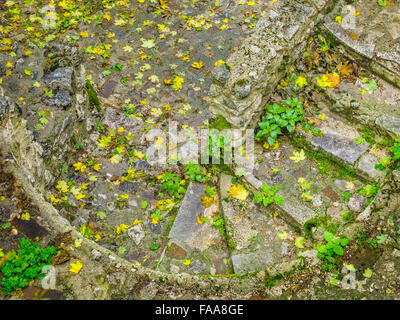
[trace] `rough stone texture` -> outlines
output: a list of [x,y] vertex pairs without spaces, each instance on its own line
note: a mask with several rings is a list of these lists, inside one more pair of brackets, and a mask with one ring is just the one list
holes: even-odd
[[[368,76],[368,78],[376,82],[377,89],[373,91],[369,91],[365,92],[367,86],[359,79],[352,81],[343,79],[336,90],[327,89],[323,91],[328,100],[320,97],[318,93],[313,92],[314,99],[320,107],[332,110],[353,123],[358,123],[369,127],[376,130],[376,124],[381,132],[391,135],[398,133],[399,129],[396,130],[396,122],[396,118],[400,119],[400,111],[398,107],[400,100],[400,89],[389,83],[375,76]],[[393,118],[388,124],[384,124],[387,119],[393,117]]]
[[[231,265],[228,249],[221,235],[217,229],[211,225],[213,222],[213,218],[218,211],[217,207],[204,208],[201,198],[205,193],[205,185],[193,181],[188,187],[187,191],[169,234],[170,243],[169,244],[170,248],[167,248],[167,254],[163,259],[159,270],[169,270],[173,267],[178,270],[196,274],[224,274],[230,271]],[[174,247],[182,248],[186,253],[185,258],[191,260],[189,265],[183,265],[182,261],[183,255],[174,256],[173,254],[169,254],[169,250],[173,250]],[[206,217],[210,219],[210,222],[198,223],[198,217]]]
[[[337,4],[333,12],[324,19],[324,26],[345,48],[344,50],[355,60],[379,75],[400,87],[400,74],[398,71],[400,67],[400,23],[398,17],[398,12],[400,8],[400,4],[396,1],[390,6],[384,7],[378,6],[376,1],[354,0],[351,4],[353,9],[347,9],[349,4],[348,2],[341,0]],[[339,15],[343,16],[342,24],[335,22],[335,17]],[[360,15],[354,16],[355,9]],[[349,20],[345,23],[345,19]]]
[[375,165],[379,162],[377,157],[369,153],[364,153],[360,158],[357,164],[357,168],[360,172],[362,176],[363,175],[368,179],[376,179],[383,178],[385,174],[385,172],[384,171],[375,169]]
[[220,176],[220,189],[222,201],[222,209],[226,224],[229,245],[231,249],[231,256],[233,267],[235,273],[243,273],[266,269],[267,267],[290,259],[292,254],[288,241],[283,241],[277,237],[277,233],[281,231],[287,231],[293,233],[290,229],[287,224],[277,217],[267,217],[266,214],[272,215],[272,211],[257,205],[250,201],[243,204],[243,202],[231,200],[228,196],[228,192],[232,185],[232,176],[224,174]]
[[73,88],[72,82],[73,68],[69,67],[65,67],[63,68],[59,68],[48,74],[43,77],[43,81],[45,82],[49,89],[56,90],[66,90],[70,92],[72,92]]
[[387,115],[383,115],[376,119],[376,125],[390,133],[390,134],[396,138],[400,138],[400,118],[392,116]]
[[313,137],[312,142],[313,146],[320,148],[327,153],[341,160],[347,164],[354,165],[358,158],[368,149],[368,145],[357,145],[354,141],[347,138],[348,137],[338,135],[333,133],[327,133],[320,137]]
[[213,72],[215,82],[211,90],[212,94],[210,109],[214,114],[221,114],[232,124],[239,128],[254,127],[266,100],[291,64],[299,55],[312,28],[318,19],[320,11],[328,5],[331,1],[321,1],[317,4],[313,1],[294,1],[284,0],[277,2],[267,14],[259,20],[252,35],[246,39],[239,49],[229,57],[226,63],[216,68]]
[[315,137],[311,133],[307,134],[303,131],[299,129],[299,133],[305,137],[310,143],[312,147],[318,151],[321,151],[334,158],[335,158],[349,166],[353,166],[363,153],[368,149],[369,145],[368,143],[357,145],[354,139],[361,135],[352,127],[346,124],[336,115],[327,111],[324,113],[327,115],[326,120],[315,126],[316,128],[320,129],[323,135]]
[[348,208],[353,211],[357,213],[358,213],[362,212],[365,206],[366,200],[366,198],[358,194],[356,194],[350,198],[348,204]]

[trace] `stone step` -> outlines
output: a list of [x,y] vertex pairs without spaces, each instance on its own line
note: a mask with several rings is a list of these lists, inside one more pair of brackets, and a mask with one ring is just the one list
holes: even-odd
[[[232,176],[221,173],[220,182],[221,206],[225,221],[234,273],[243,273],[264,270],[268,267],[276,264],[289,261],[294,254],[294,247],[290,246],[289,239],[294,240],[295,234],[288,224],[278,217],[274,217],[272,210],[258,206],[250,199],[244,203],[231,197],[228,192],[231,188],[232,184]],[[278,232],[287,232],[287,239],[283,240],[278,237]]]
[[[308,146],[313,150],[321,153],[333,159],[342,166],[355,170],[358,175],[365,179],[370,180],[383,179],[384,172],[375,169],[375,164],[379,162],[377,156],[368,152],[372,148],[368,142],[357,144],[356,139],[361,137],[360,133],[353,127],[348,124],[337,114],[331,112],[327,109],[322,108],[319,113],[327,115],[324,121],[318,121],[314,125],[315,128],[321,130],[323,136],[314,136],[311,132],[307,133],[299,128],[295,129],[295,135],[305,139],[304,143],[304,147]],[[386,151],[378,151],[383,155]],[[323,105],[319,104],[320,108]]]
[[[400,2],[391,1],[391,5],[384,7],[378,5],[377,1],[356,0],[350,6],[347,1],[342,0],[338,1],[334,9],[325,19],[322,27],[335,38],[340,44],[343,51],[355,61],[387,80],[400,87],[400,23],[398,18],[400,7]],[[336,20],[337,15],[343,17],[340,24]]]
[[[162,260],[158,270],[166,272],[171,272],[175,273],[182,272],[194,274],[226,274],[231,273],[231,263],[228,248],[225,239],[220,233],[216,227],[212,226],[214,217],[218,216],[218,206],[216,205],[207,208],[203,206],[201,197],[205,195],[205,185],[193,181],[189,186],[173,224],[168,237],[169,241]],[[210,221],[201,223],[200,224],[198,219],[207,217]]]
[[396,138],[400,138],[400,111],[398,107],[400,100],[400,89],[399,89],[386,81],[375,76],[371,75],[368,80],[376,83],[376,90],[368,90],[367,84],[358,79],[352,81],[344,79],[335,90],[327,89],[323,91],[324,95],[329,101],[324,101],[324,98],[319,96],[319,93],[314,93],[314,100],[318,102],[318,105],[325,107],[350,121],[375,130],[381,135]]
[[[263,181],[270,186],[279,185],[278,194],[282,195],[285,201],[284,205],[271,205],[272,210],[276,210],[280,216],[290,224],[300,229],[299,233],[303,231],[304,223],[318,216],[327,216],[338,222],[343,223],[341,216],[351,210],[359,214],[363,208],[366,198],[360,198],[356,191],[366,185],[356,175],[340,167],[336,162],[324,157],[320,158],[319,154],[306,152],[305,159],[296,163],[290,159],[295,151],[299,153],[301,149],[293,146],[287,137],[282,137],[280,141],[280,147],[276,150],[266,150],[256,145],[254,169],[244,173],[240,168],[236,168],[236,174],[243,174],[242,180],[252,193],[260,192]],[[305,178],[304,190],[299,182],[299,178]],[[345,196],[344,191],[350,192],[350,198]],[[359,207],[352,205],[355,201],[360,204]],[[307,194],[303,195],[304,192],[309,192],[307,200]]]

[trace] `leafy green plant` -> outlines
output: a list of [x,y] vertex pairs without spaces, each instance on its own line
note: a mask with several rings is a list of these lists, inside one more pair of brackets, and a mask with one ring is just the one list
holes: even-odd
[[215,222],[211,225],[218,229],[219,233],[224,237],[226,236],[225,225],[225,221],[223,217],[221,215],[220,217],[216,217],[212,220]]
[[303,104],[299,102],[298,98],[285,100],[283,105],[279,105],[276,103],[266,106],[267,114],[263,117],[262,121],[258,123],[261,130],[257,132],[256,139],[259,140],[265,136],[269,145],[272,146],[274,145],[276,140],[279,135],[283,134],[282,130],[285,129],[290,132],[292,132],[297,122],[303,121],[304,117],[303,116],[304,112],[303,108]]
[[375,164],[375,168],[379,170],[385,170],[386,168],[393,167],[393,169],[398,169],[400,166],[397,165],[399,160],[400,160],[400,139],[398,139],[394,141],[393,145],[389,148],[389,152],[391,152],[393,156],[388,156],[386,155],[379,158],[379,163]]
[[186,166],[186,170],[185,175],[188,176],[191,181],[194,181],[203,182],[205,179],[201,170],[201,167],[197,164],[188,163]]
[[161,178],[161,184],[162,182],[161,190],[167,190],[170,196],[181,197],[181,195],[185,193],[185,188],[183,188],[181,183],[182,179],[174,174],[169,172],[165,172]]
[[384,7],[386,7],[388,2],[386,1],[388,0],[378,0],[378,5]]
[[368,198],[366,204],[366,206],[368,206],[374,198],[378,192],[380,188],[381,187],[377,184],[369,184],[364,187],[358,190],[358,192],[360,195],[365,197]]
[[206,186],[205,191],[205,192],[209,197],[213,197],[216,193],[215,187]]
[[17,289],[26,287],[32,279],[41,279],[46,275],[42,272],[42,268],[46,265],[52,264],[53,256],[57,253],[55,248],[51,246],[42,249],[37,242],[33,242],[23,237],[20,241],[20,246],[16,253],[15,250],[9,251],[6,255],[7,259],[1,266],[0,270],[3,274],[3,278],[1,283],[2,287],[2,291],[4,295],[8,295]]
[[321,260],[322,264],[321,265],[321,270],[325,272],[326,271],[330,271],[336,269],[340,263],[338,259],[339,256],[343,256],[344,252],[344,247],[348,244],[349,240],[345,237],[335,238],[334,234],[327,231],[324,232],[324,238],[327,244],[319,244],[317,257]]
[[258,203],[262,202],[265,207],[273,203],[275,203],[279,205],[283,205],[284,203],[284,198],[281,196],[276,194],[279,190],[279,186],[275,186],[271,187],[269,186],[265,183],[263,183],[262,186],[262,192],[255,194],[253,198],[254,202]]

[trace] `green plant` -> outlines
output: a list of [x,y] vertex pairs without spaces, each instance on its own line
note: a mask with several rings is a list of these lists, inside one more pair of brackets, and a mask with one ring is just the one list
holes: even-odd
[[186,166],[186,170],[185,175],[188,176],[191,181],[194,181],[203,182],[205,179],[201,170],[201,167],[197,164],[188,163]]
[[209,197],[213,197],[216,194],[215,187],[206,186],[205,191],[205,192]]
[[3,275],[2,283],[2,291],[4,295],[10,294],[17,289],[26,287],[32,279],[41,279],[46,275],[42,272],[42,268],[46,265],[52,264],[53,256],[57,253],[53,245],[42,249],[37,242],[32,242],[24,237],[20,241],[20,246],[16,253],[15,250],[10,251],[6,254],[7,260],[2,264],[0,269]]
[[387,0],[378,0],[378,5],[384,7],[388,6],[387,5]]
[[254,202],[258,203],[262,202],[265,207],[266,207],[272,203],[275,203],[279,205],[283,205],[284,203],[284,199],[283,197],[279,195],[275,195],[279,190],[279,186],[275,186],[271,187],[269,186],[265,183],[263,183],[262,186],[262,192],[255,194],[253,198]]
[[167,190],[170,196],[181,197],[181,195],[185,193],[185,188],[183,188],[181,184],[182,180],[181,178],[172,173],[168,172],[167,172],[162,175],[161,179],[162,187],[161,185],[161,190]]
[[259,140],[263,137],[267,137],[267,141],[270,146],[273,146],[278,136],[279,135],[283,134],[282,129],[286,129],[287,131],[292,132],[295,127],[296,123],[304,120],[303,113],[304,115],[303,104],[296,98],[292,99],[285,100],[283,105],[279,106],[276,102],[275,104],[266,106],[267,113],[259,123],[260,131],[256,134],[256,139]]
[[345,213],[341,216],[343,220],[344,221],[348,223],[353,222],[355,217],[355,213],[353,211],[349,211]]
[[358,190],[358,192],[360,195],[365,197],[368,198],[367,203],[366,201],[366,206],[368,206],[379,191],[380,187],[378,184],[373,184],[371,185],[369,184],[364,187]]
[[345,237],[335,238],[334,234],[327,231],[324,232],[324,238],[327,244],[322,244],[318,246],[318,252],[317,256],[322,262],[321,266],[321,270],[325,272],[325,271],[329,271],[333,270],[337,268],[340,262],[337,257],[344,255],[344,247],[348,244],[349,240]]
[[153,245],[149,248],[151,251],[155,251],[160,248],[161,245],[156,243],[152,244]]
[[211,225],[218,229],[219,233],[224,237],[226,236],[225,225],[225,221],[223,217],[221,215],[220,217],[216,217],[212,220],[215,222]]
[[400,160],[400,139],[398,139],[393,142],[393,144],[389,149],[389,153],[390,151],[393,155],[392,156],[388,156],[386,155],[379,158],[379,163],[375,164],[375,168],[379,170],[383,170],[390,167],[393,167],[393,169],[398,169],[400,166],[397,165],[399,160]]

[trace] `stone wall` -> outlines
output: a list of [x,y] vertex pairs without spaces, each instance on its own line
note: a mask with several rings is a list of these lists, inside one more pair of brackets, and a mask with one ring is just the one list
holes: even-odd
[[210,89],[211,103],[210,110],[215,114],[221,114],[234,126],[242,129],[255,127],[258,119],[267,100],[292,63],[298,58],[313,28],[331,3],[330,0],[311,1],[307,0],[297,1],[286,0],[276,2],[271,9],[266,11],[265,16],[261,17],[256,26],[253,34],[245,40],[241,47],[231,55],[226,63],[214,68],[213,73],[213,84]]
[[[64,162],[65,158],[73,145],[74,136],[80,139],[88,136],[89,132],[95,129],[96,123],[95,119],[98,115],[98,111],[89,101],[85,76],[85,70],[77,51],[70,47],[62,45],[58,45],[45,51],[42,57],[35,63],[39,69],[37,79],[42,86],[38,88],[31,88],[28,92],[27,97],[22,101],[18,99],[10,81],[0,87],[0,137],[3,142],[0,147],[0,154],[2,159],[12,159],[16,161],[31,183],[37,186],[42,192],[44,187],[53,183]],[[46,110],[47,124],[41,124],[39,120],[39,112]],[[21,68],[31,66],[28,60],[20,62]],[[43,87],[52,92],[52,96],[46,95]],[[21,82],[20,87],[25,85],[25,79],[14,79]]]

